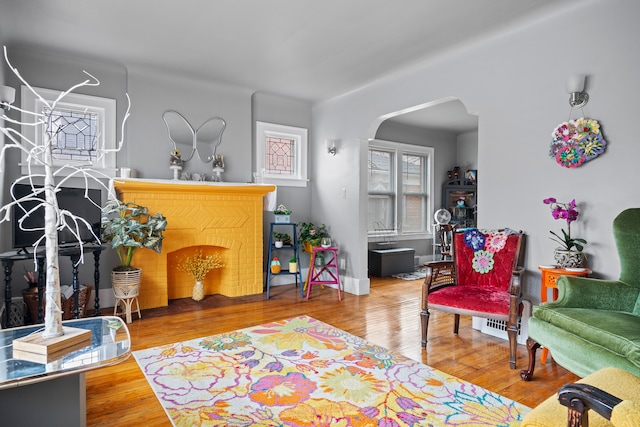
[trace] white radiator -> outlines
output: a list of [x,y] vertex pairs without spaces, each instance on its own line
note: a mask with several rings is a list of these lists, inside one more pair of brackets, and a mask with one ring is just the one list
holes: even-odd
[[[473,317],[472,320],[472,327],[477,330],[488,335],[503,339],[508,341],[508,337],[506,329],[506,322],[483,318]],[[529,301],[523,301],[523,312],[520,320],[518,333],[517,336],[517,342],[520,344],[525,345],[528,337],[528,322],[531,312],[531,305]]]

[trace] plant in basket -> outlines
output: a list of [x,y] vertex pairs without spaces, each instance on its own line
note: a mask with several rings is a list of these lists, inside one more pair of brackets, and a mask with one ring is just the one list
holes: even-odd
[[[141,269],[131,266],[132,259],[138,248],[148,248],[160,254],[162,248],[163,232],[166,228],[167,224],[166,218],[161,214],[157,213],[152,215],[148,212],[148,208],[129,202],[125,203],[118,200],[110,200],[102,209],[101,227],[102,233],[102,242],[110,243],[112,248],[116,250],[121,264],[112,270],[112,283],[118,304],[120,299],[137,297],[141,281]],[[130,313],[127,309],[127,322],[130,323]]]
[[161,214],[157,213],[152,215],[148,212],[148,208],[129,202],[125,203],[118,200],[110,200],[102,209],[101,227],[102,233],[102,242],[110,243],[112,248],[116,250],[121,264],[115,269],[120,271],[132,269],[131,264],[134,254],[138,248],[148,248],[160,254],[162,248],[163,232],[166,228],[167,224],[166,218]]

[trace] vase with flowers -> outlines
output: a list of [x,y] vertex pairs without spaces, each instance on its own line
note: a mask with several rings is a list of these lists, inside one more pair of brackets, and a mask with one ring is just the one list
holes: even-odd
[[586,257],[582,251],[586,243],[586,239],[571,237],[571,223],[577,220],[579,213],[576,207],[575,198],[568,203],[560,203],[554,198],[543,199],[543,203],[549,205],[554,219],[567,221],[567,229],[561,228],[562,235],[550,230],[552,236],[550,238],[561,245],[554,251],[554,258],[558,265],[564,268],[572,268],[581,267]]
[[194,278],[196,282],[193,289],[192,300],[199,301],[204,298],[204,288],[203,281],[205,277],[211,270],[224,267],[221,257],[217,252],[210,255],[203,256],[201,249],[197,249],[194,256],[191,256],[181,259],[176,266],[177,270],[188,273]]

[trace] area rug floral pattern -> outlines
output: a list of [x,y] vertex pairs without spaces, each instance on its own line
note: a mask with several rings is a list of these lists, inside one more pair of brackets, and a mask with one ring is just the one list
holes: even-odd
[[530,409],[502,396],[419,363],[307,316],[290,319],[212,336],[134,352],[135,357],[174,426],[375,426],[379,427],[414,426],[506,426],[522,417]]

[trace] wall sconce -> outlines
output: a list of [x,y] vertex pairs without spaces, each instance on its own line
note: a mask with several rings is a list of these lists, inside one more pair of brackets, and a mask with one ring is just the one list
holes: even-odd
[[566,81],[566,91],[570,94],[569,103],[571,107],[575,107],[582,108],[587,104],[589,99],[589,95],[584,91],[585,81],[586,76],[583,74],[576,74],[568,77]]
[[5,86],[0,86],[0,109],[5,110],[9,110],[11,105],[15,100],[15,90],[13,87]]
[[335,156],[337,152],[336,141],[337,140],[330,139],[326,139],[325,141],[325,145],[329,154]]

